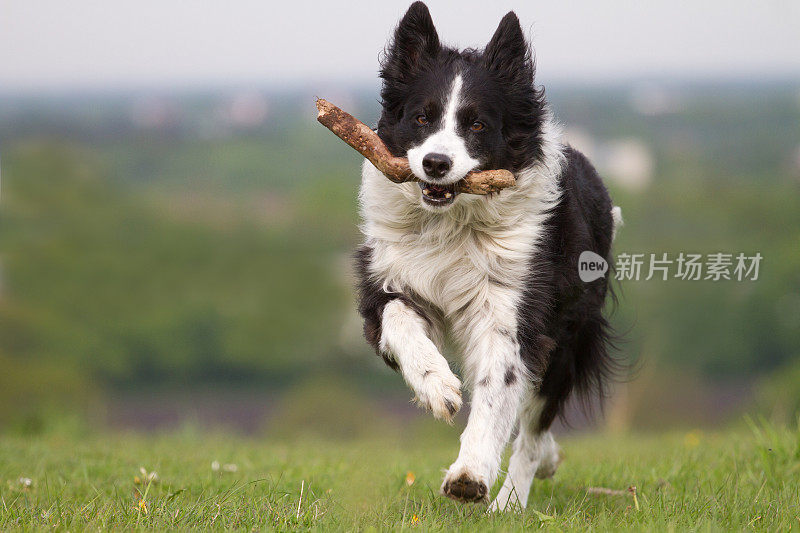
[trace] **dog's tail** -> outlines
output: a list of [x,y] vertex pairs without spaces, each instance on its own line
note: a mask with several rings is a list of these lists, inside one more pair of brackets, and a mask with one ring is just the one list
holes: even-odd
[[618,229],[624,225],[624,222],[622,216],[622,209],[618,206],[613,206],[611,210],[612,222],[613,222],[612,231],[612,243],[615,238]]
[[[605,258],[610,266],[605,283],[605,289],[600,297],[606,302],[602,312],[590,318],[583,323],[574,352],[573,383],[573,390],[580,406],[585,413],[590,416],[596,411],[595,407],[599,405],[601,413],[604,401],[608,396],[610,383],[625,381],[631,374],[634,368],[620,355],[620,348],[625,339],[625,334],[618,331],[610,322],[609,318],[614,315],[619,305],[619,286],[616,276],[615,263],[610,245]],[[615,239],[617,232],[623,225],[622,211],[619,206],[613,206],[610,211],[612,222],[611,243]],[[562,409],[561,414],[567,415]]]

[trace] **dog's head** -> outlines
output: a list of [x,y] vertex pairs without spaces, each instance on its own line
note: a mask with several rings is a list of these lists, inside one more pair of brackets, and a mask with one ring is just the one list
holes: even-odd
[[457,195],[454,185],[472,169],[507,169],[515,172],[532,164],[541,153],[540,138],[544,116],[543,92],[535,87],[532,54],[516,15],[511,11],[503,18],[485,49],[460,51],[442,46],[428,9],[423,2],[414,2],[401,20],[387,49],[381,65],[383,111],[377,132],[395,156],[408,156],[411,169],[420,180],[420,200],[427,209],[442,210],[453,205]]

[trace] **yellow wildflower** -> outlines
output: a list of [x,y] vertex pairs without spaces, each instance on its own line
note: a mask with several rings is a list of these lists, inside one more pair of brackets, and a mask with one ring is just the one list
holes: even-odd
[[693,448],[697,447],[700,443],[701,439],[701,432],[698,430],[694,430],[685,434],[684,438],[684,442],[685,446],[689,448]]

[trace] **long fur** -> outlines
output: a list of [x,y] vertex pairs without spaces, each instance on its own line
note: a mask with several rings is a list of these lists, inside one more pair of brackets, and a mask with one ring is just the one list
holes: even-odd
[[[461,452],[445,478],[443,493],[461,500],[485,499],[499,469],[500,457],[515,422],[519,430],[514,460],[523,482],[554,461],[557,448],[547,430],[573,393],[585,396],[602,391],[615,365],[609,353],[610,327],[602,312],[609,287],[605,277],[586,284],[578,277],[578,255],[588,249],[611,261],[611,242],[621,218],[594,168],[582,154],[560,142],[559,131],[546,104],[543,90],[533,85],[534,61],[516,15],[506,14],[484,51],[443,48],[426,7],[419,1],[411,6],[396,30],[381,67],[383,111],[377,131],[394,154],[409,157],[412,169],[424,183],[392,184],[368,162],[364,163],[359,197],[364,243],[357,253],[360,313],[364,317],[366,338],[392,367],[400,371],[424,406],[448,421],[461,403],[457,382],[441,354],[445,338],[451,338],[463,356],[464,382],[473,392],[472,411],[462,439]],[[491,196],[458,195],[443,207],[426,202],[420,188],[449,187],[471,168],[510,168],[518,178],[516,186]],[[421,161],[432,149],[452,163],[446,176],[427,176]]]

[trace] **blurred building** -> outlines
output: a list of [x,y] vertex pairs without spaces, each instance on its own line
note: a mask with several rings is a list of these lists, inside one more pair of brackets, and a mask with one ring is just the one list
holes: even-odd
[[217,109],[216,116],[221,123],[233,129],[254,129],[264,124],[268,117],[269,105],[266,97],[263,93],[256,91],[242,91],[233,94],[225,99]]
[[682,100],[677,92],[659,84],[653,83],[642,83],[634,85],[629,95],[630,106],[637,112],[646,116],[655,116],[678,113],[684,109]]
[[643,140],[631,137],[602,140],[597,138],[580,128],[569,128],[564,135],[564,140],[585,154],[592,162],[604,178],[632,191],[640,191],[646,188],[652,181],[655,167],[654,155],[649,147]]
[[164,96],[155,96],[149,95],[135,99],[131,106],[129,115],[132,123],[138,128],[146,130],[165,130],[173,128],[178,125],[180,118],[179,108],[171,98]]

